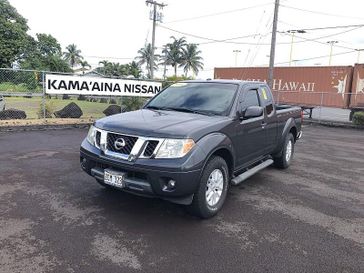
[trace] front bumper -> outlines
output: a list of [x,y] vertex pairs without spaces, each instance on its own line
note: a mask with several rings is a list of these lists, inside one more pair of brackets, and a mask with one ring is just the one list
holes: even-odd
[[[105,169],[112,169],[126,174],[125,179],[125,187],[121,190],[136,194],[151,197],[158,197],[175,203],[184,204],[189,204],[192,202],[193,194],[196,190],[199,184],[203,162],[199,162],[192,154],[183,159],[138,159],[134,162],[104,156],[101,151],[84,140],[80,149],[80,161],[82,169],[87,173],[97,179],[103,181]],[[166,186],[170,180],[175,180],[175,186],[171,188]],[[200,150],[195,152],[203,152]]]

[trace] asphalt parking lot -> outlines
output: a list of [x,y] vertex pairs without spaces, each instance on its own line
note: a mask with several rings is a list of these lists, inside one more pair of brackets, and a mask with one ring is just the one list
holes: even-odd
[[87,131],[82,129],[4,133],[0,133],[0,272],[331,272],[364,272],[364,132],[359,130],[305,126],[302,140],[298,144],[293,165],[285,171],[269,168],[251,178],[238,187],[231,188],[227,202],[219,215],[212,219],[202,221],[188,215],[182,207],[160,200],[137,197],[118,191],[106,190],[79,169],[79,145]]

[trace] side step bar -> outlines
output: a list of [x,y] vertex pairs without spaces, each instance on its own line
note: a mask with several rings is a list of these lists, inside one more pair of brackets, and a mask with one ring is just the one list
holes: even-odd
[[273,164],[274,161],[271,159],[267,159],[258,165],[250,169],[236,177],[235,177],[232,179],[231,180],[232,185],[237,185],[239,184],[256,173],[264,169],[272,164]]

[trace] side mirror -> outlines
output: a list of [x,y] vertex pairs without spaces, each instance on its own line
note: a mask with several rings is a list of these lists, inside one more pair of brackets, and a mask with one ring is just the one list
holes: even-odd
[[262,116],[263,112],[263,107],[257,106],[251,106],[247,108],[243,116],[241,116],[241,118],[246,119],[258,117]]

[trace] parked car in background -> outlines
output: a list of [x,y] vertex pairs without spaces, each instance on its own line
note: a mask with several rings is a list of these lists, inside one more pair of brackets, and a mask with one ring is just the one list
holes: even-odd
[[175,203],[187,205],[192,213],[202,218],[212,217],[220,210],[227,196],[229,185],[237,185],[257,172],[274,163],[279,168],[287,168],[292,162],[295,142],[300,138],[302,118],[301,108],[287,105],[281,106],[275,105],[273,97],[267,84],[262,82],[250,82],[227,80],[209,80],[179,82],[165,89],[149,101],[141,110],[114,115],[96,121],[81,145],[80,158],[82,169],[94,178],[105,187],[121,189],[135,194],[161,198]]
[[0,111],[6,110],[5,109],[5,101],[3,96],[1,94],[0,97]]

